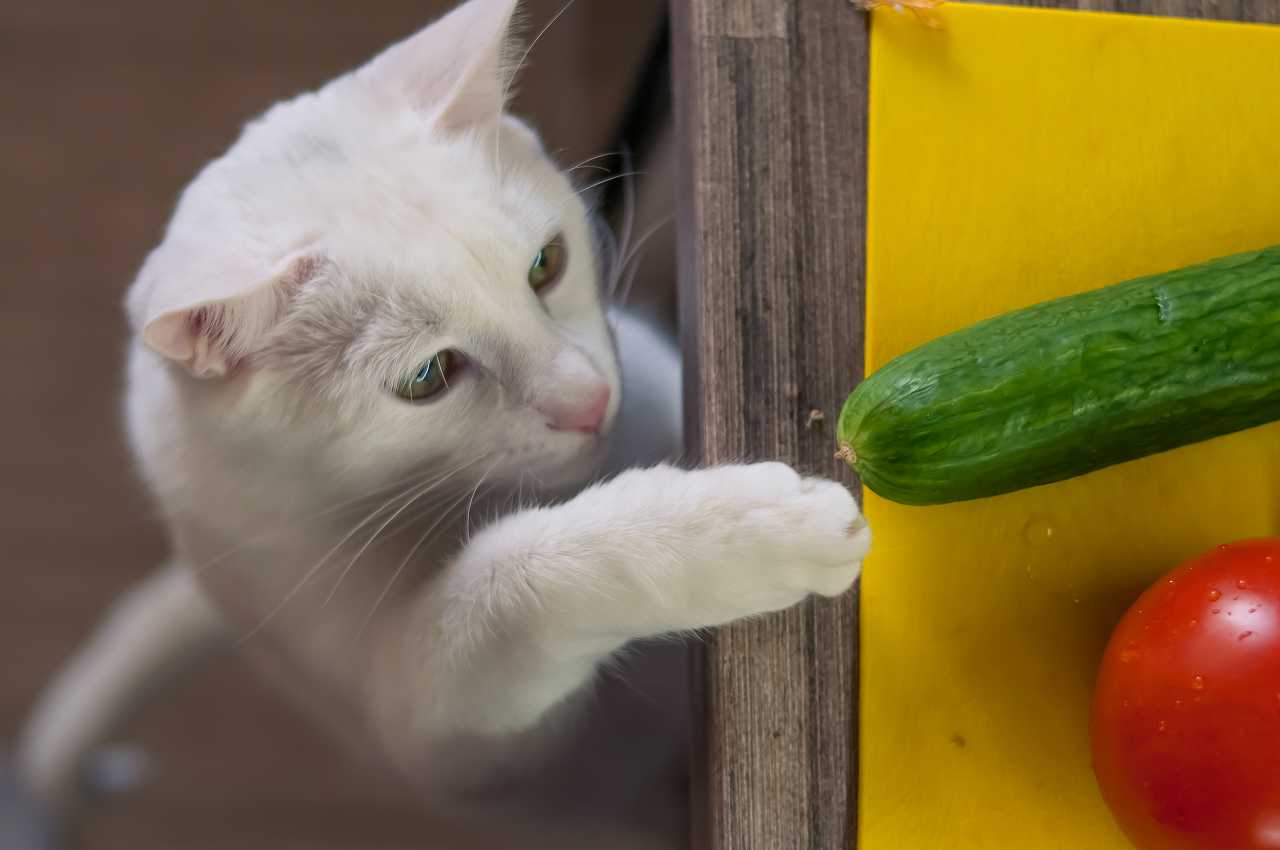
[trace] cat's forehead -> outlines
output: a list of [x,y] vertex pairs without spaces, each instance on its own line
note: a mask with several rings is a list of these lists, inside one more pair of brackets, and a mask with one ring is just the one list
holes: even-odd
[[241,210],[264,227],[321,234],[334,243],[358,241],[363,246],[387,243],[416,247],[422,241],[444,261],[446,254],[474,250],[478,242],[494,245],[525,243],[550,236],[577,203],[567,179],[537,146],[536,137],[503,124],[490,132],[442,133],[412,110],[389,110],[361,98],[308,95],[275,107],[249,127],[220,164],[221,179],[232,186]]
[[564,227],[561,212],[529,187],[506,186],[493,197],[478,197],[464,184],[443,177],[429,185],[408,185],[384,190],[381,197],[361,195],[350,208],[339,213],[346,224],[331,229],[325,240],[329,261],[362,282],[362,288],[376,291],[395,303],[398,312],[447,313],[492,295],[527,289],[527,271],[538,250]]

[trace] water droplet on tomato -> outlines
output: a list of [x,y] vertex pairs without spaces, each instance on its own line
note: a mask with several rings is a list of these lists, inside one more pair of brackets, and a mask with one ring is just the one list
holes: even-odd
[[1238,579],[1236,583],[1237,588],[1242,589],[1240,590],[1247,589],[1248,584],[1246,580],[1242,579]]
[[1188,624],[1190,628],[1194,628],[1198,626],[1198,619],[1191,619]]
[[1255,613],[1257,609],[1256,607],[1252,607],[1248,609],[1248,613]]
[[1131,643],[1123,649],[1120,654],[1120,659],[1122,663],[1130,663],[1139,657],[1139,653],[1136,648],[1135,644]]
[[1254,633],[1250,630],[1246,630],[1239,634],[1237,640],[1242,641],[1247,639]]
[[1216,615],[1220,613],[1220,609],[1218,608],[1214,608],[1210,610],[1212,614]]
[[1203,676],[1197,675],[1193,677],[1191,684],[1191,688],[1198,691],[1205,689],[1205,681]]
[[1157,726],[1157,731],[1160,733],[1166,733],[1168,726],[1167,721],[1161,719]]
[[1220,591],[1216,589],[1211,589],[1208,594],[1209,601],[1216,601],[1220,599],[1222,595]]

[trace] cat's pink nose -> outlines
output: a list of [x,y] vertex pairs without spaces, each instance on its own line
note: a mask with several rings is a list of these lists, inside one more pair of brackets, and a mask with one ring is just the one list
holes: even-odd
[[609,387],[603,384],[599,388],[588,394],[586,400],[560,401],[545,403],[537,408],[547,417],[549,426],[552,430],[571,431],[589,434],[598,433],[606,414],[611,395]]

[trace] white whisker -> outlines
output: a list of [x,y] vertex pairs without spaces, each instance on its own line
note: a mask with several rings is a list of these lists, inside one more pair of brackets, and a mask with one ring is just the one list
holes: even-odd
[[591,156],[568,168],[565,173],[569,173],[596,160],[621,154],[620,152],[610,151]]
[[[625,266],[627,256],[631,245],[635,219],[635,180],[625,180],[623,187],[623,220],[620,237],[616,245],[616,254],[614,260],[614,267],[611,271],[612,280],[609,290],[609,297],[612,298],[622,270]],[[633,170],[631,157],[629,151],[623,150],[623,166],[622,170],[624,174]]]
[[496,461],[484,474],[477,483],[471,494],[471,498],[467,505],[464,524],[464,536],[466,540],[470,541],[470,518],[476,495],[487,477],[497,465]]
[[[340,501],[318,512],[297,518],[292,522],[299,524],[312,521],[358,509],[371,499],[376,498],[389,490],[396,489],[399,496],[392,497],[391,502],[403,495],[434,472],[429,470],[420,470],[412,474],[380,486],[369,493]],[[193,569],[198,573],[214,566],[254,543],[285,532],[292,527],[287,523],[277,523],[273,528],[251,536]]]
[[642,175],[644,173],[636,170],[629,172],[625,172],[601,179],[590,184],[582,189],[575,192],[576,195],[581,196],[594,189],[615,180]]
[[464,494],[453,501],[422,534],[396,568],[359,628],[356,635],[356,642],[360,640],[378,610],[396,582],[413,558],[450,513],[453,508],[460,504],[467,495]]
[[389,525],[422,497],[475,462],[471,461],[461,465],[442,477],[437,479],[426,488],[421,490],[410,498],[394,512],[377,528],[351,559],[320,606],[322,610],[328,605],[349,573],[372,544]]
[[[547,23],[531,41],[517,63],[512,68],[508,69],[508,76],[505,82],[499,102],[499,110],[505,109],[506,102],[509,95],[510,86],[518,71],[524,67],[525,63],[533,50],[540,40],[550,29],[568,10],[574,4],[575,0],[569,0]],[[500,143],[501,135],[499,132],[495,137],[495,162],[499,163],[500,169]],[[501,114],[497,117],[501,120]]]
[[637,241],[635,246],[629,251],[622,261],[623,267],[639,254],[639,252],[650,239],[660,230],[674,219],[674,213],[665,216],[645,231]]
[[441,376],[447,391],[450,387],[447,378],[447,372],[444,368],[439,359],[438,353],[434,358],[436,363],[437,368],[441,370]]
[[[248,641],[272,620],[279,612],[285,608],[329,560],[343,546],[362,528],[371,522],[395,501],[406,496],[406,492],[417,491],[416,487],[397,495],[364,518],[335,544],[316,564],[312,566],[276,606],[270,610],[264,618],[237,642],[241,644]],[[431,481],[419,487],[431,488],[435,483]]]
[[634,248],[623,261],[623,268],[630,264],[630,269],[626,271],[626,281],[621,288],[621,292],[616,302],[620,305],[625,305],[628,298],[638,270],[641,266],[638,261],[639,253],[646,243],[664,227],[672,221],[674,214],[665,217],[650,228],[637,242]]

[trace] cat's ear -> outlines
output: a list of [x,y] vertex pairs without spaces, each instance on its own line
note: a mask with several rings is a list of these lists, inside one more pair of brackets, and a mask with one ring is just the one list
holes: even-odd
[[518,0],[467,0],[448,14],[402,42],[393,45],[356,73],[378,90],[393,92],[430,116],[439,127],[449,130],[496,126],[503,111],[514,71],[515,41],[511,32]]
[[247,258],[228,257],[198,258],[170,238],[152,253],[143,266],[126,300],[131,320],[147,346],[201,378],[224,377],[257,348],[263,338],[278,323],[296,289],[316,275],[323,261],[318,254],[299,250],[274,264],[256,264]]

